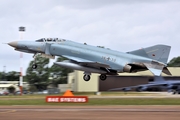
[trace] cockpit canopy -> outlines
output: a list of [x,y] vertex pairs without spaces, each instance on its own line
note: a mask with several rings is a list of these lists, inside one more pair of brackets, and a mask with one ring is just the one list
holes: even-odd
[[38,40],[35,41],[38,42],[60,42],[67,41],[65,39],[57,38],[42,38]]

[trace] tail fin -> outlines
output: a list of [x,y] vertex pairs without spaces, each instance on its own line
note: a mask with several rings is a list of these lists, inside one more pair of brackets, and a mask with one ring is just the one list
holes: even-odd
[[136,55],[145,57],[150,58],[154,60],[156,60],[164,63],[167,64],[167,62],[169,55],[171,47],[172,46],[162,45],[156,45],[154,46],[153,46],[137,50],[129,52],[128,53]]

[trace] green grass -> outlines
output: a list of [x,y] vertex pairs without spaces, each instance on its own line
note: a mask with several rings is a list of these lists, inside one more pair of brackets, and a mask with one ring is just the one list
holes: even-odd
[[174,98],[120,98],[116,99],[118,98],[114,98],[112,99],[90,99],[90,101],[89,101],[91,105],[180,105],[180,99]]
[[45,98],[41,98],[39,99],[25,99],[9,100],[11,99],[7,100],[0,99],[0,105],[180,105],[180,98],[103,98],[89,98],[89,102],[87,103],[47,103],[45,102]]
[[[101,92],[102,93],[99,95],[103,96],[135,96],[139,95],[142,96],[155,95],[159,95],[157,94],[148,93],[136,92]],[[24,95],[12,95],[4,96],[0,96],[0,99],[6,98],[10,99],[11,98],[43,98],[48,95],[44,94],[46,95],[42,94],[30,94],[26,95],[26,94]],[[76,96],[80,95],[78,96],[97,96],[95,92],[74,92],[72,93]],[[59,94],[51,95],[50,93],[50,96],[61,96],[65,93],[61,93]]]
[[[15,95],[1,96],[0,97],[0,105],[180,105],[180,98],[89,98],[89,102],[87,103],[46,103],[45,100],[46,96],[54,96],[52,95],[39,95],[34,94],[30,95],[21,95],[23,96],[18,95],[14,96]],[[95,95],[95,93],[93,92],[74,92],[73,94],[76,96],[147,96],[149,95],[158,96],[158,94],[149,93],[133,92],[126,92],[128,93],[120,92],[101,92],[101,95]],[[56,96],[61,96],[64,94],[62,93],[60,94],[53,95]]]
[[102,91],[101,96],[138,96],[136,95],[142,96],[155,95],[157,94],[150,93],[136,92],[103,92]]

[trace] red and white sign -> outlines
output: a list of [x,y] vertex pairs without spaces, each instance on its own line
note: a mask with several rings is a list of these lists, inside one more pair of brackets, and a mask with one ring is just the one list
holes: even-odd
[[75,103],[73,102],[78,103],[84,103],[88,102],[88,97],[86,96],[74,96],[71,91],[67,90],[64,94],[63,96],[46,96],[46,102],[55,103],[63,102],[68,103]]
[[88,97],[86,96],[46,96],[46,102],[56,103],[57,102],[66,102],[66,103],[70,102],[83,103],[88,102]]

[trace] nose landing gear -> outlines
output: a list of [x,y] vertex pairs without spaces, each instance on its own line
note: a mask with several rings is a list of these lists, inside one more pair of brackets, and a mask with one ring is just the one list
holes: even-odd
[[32,66],[32,69],[36,69],[37,68],[36,59],[36,58],[38,54],[39,53],[35,53],[33,57],[34,58],[34,62]]
[[37,68],[37,64],[33,64],[32,67],[32,69],[36,69]]

